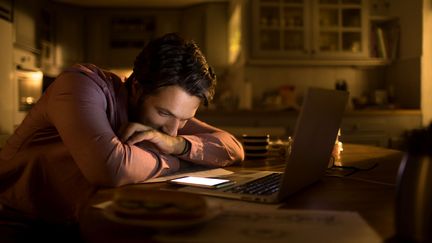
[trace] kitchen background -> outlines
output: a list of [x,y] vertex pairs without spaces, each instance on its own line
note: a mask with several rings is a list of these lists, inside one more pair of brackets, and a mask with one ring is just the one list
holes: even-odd
[[310,86],[334,89],[347,89],[351,97],[342,126],[342,139],[348,142],[362,143],[399,148],[403,132],[430,123],[432,116],[432,72],[431,68],[432,42],[430,34],[432,26],[432,2],[425,0],[220,0],[172,0],[168,1],[146,0],[107,1],[97,0],[0,0],[0,130],[0,147],[47,86],[64,68],[79,62],[89,62],[113,71],[124,77],[129,75],[135,57],[147,41],[168,32],[177,32],[197,42],[218,75],[218,90],[213,104],[208,108],[200,110],[198,117],[212,124],[221,126],[237,135],[245,132],[254,133],[268,132],[273,136],[290,136],[295,123],[296,111],[301,104],[303,92]]

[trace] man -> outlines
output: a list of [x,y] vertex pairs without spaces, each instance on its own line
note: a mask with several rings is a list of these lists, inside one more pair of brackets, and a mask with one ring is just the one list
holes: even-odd
[[4,207],[21,212],[32,218],[53,222],[75,221],[80,209],[98,187],[113,187],[142,182],[150,178],[166,175],[179,169],[181,159],[196,164],[212,166],[226,166],[244,158],[242,146],[232,135],[193,118],[201,103],[207,104],[213,97],[216,81],[215,76],[198,47],[192,42],[185,41],[176,34],[169,34],[150,42],[136,58],[132,75],[124,83],[114,74],[100,69],[92,64],[77,65],[65,71],[54,81],[8,141],[6,145],[0,153],[0,202]]

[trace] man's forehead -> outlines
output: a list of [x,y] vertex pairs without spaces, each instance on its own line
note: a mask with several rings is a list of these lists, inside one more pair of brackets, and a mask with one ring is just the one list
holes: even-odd
[[174,111],[172,111],[168,109],[161,107],[156,107],[157,109],[170,115],[179,119],[183,120],[187,120],[193,118],[195,115],[195,111],[197,110],[193,110],[189,113],[187,113],[185,112],[180,114]]
[[200,98],[193,96],[189,94],[181,88],[177,86],[170,86],[149,97],[149,102],[153,103],[154,106],[161,110],[163,110],[181,119],[188,119],[194,116],[201,102]]

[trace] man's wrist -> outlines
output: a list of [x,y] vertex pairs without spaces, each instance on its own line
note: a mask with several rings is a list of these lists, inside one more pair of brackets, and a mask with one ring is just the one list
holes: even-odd
[[183,138],[181,138],[183,142],[183,150],[179,153],[174,154],[177,156],[179,156],[184,155],[188,153],[190,151],[191,147],[191,143],[187,140]]

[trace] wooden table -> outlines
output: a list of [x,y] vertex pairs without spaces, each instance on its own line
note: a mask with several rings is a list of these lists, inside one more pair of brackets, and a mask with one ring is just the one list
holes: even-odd
[[[360,170],[349,176],[341,177],[326,176],[320,181],[288,198],[281,208],[289,209],[309,209],[330,210],[357,211],[375,230],[383,239],[389,239],[395,234],[394,223],[395,186],[398,167],[403,154],[399,151],[362,145],[345,144],[342,159],[342,166],[369,167],[376,164],[374,168],[367,170]],[[142,241],[143,237],[151,236],[151,232],[145,232],[141,229],[114,223],[104,218],[98,209],[89,207],[84,211],[80,222],[81,234],[87,241],[96,242],[112,242],[128,239],[127,242]],[[237,171],[244,169],[275,170],[281,170],[284,166],[277,160],[269,160],[265,161],[245,161],[240,165],[226,168]],[[116,189],[101,190],[93,199],[92,204],[110,199]],[[145,185],[149,187],[161,187],[164,183]]]

